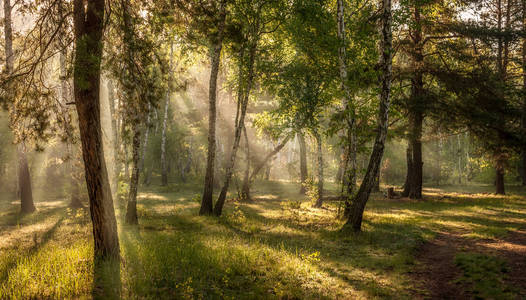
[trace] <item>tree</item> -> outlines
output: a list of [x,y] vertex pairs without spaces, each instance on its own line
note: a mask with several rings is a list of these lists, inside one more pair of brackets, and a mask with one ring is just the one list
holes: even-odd
[[256,68],[257,61],[260,54],[262,40],[264,36],[276,30],[280,25],[284,12],[281,10],[286,7],[279,0],[267,1],[253,1],[242,0],[235,2],[232,15],[233,19],[230,29],[229,36],[232,40],[233,50],[237,57],[238,78],[236,78],[237,90],[237,105],[236,116],[234,124],[234,140],[228,161],[225,168],[225,179],[220,193],[214,207],[214,213],[217,217],[221,215],[228,191],[234,168],[242,131],[245,125],[245,120],[247,108],[251,93],[258,75]]
[[380,33],[379,66],[380,98],[377,123],[377,133],[367,169],[366,173],[358,191],[352,202],[349,217],[343,228],[348,228],[355,232],[361,231],[361,227],[364,209],[374,184],[375,179],[380,166],[384,150],[388,127],[388,119],[390,99],[392,74],[392,27],[391,0],[380,0]]
[[[30,172],[29,169],[26,154],[26,148],[24,142],[17,144],[18,168],[18,184],[21,202],[21,213],[25,214],[34,212],[36,209],[33,200]],[[12,46],[13,42],[12,24],[11,15],[12,8],[10,0],[4,0],[4,29],[5,41],[6,71],[7,75],[13,73],[13,67],[14,55]],[[10,87],[13,87],[12,83]]]
[[85,173],[89,199],[94,241],[94,255],[96,259],[120,259],[119,243],[113,203],[104,156],[102,141],[102,134],[100,118],[100,98],[99,94],[100,86],[101,61],[103,45],[102,36],[104,23],[105,1],[101,0],[89,1],[86,6],[84,0],[74,0],[74,35],[75,39],[74,84],[75,105],[77,110]]
[[298,136],[300,152],[300,181],[301,185],[300,190],[300,194],[304,194],[306,193],[306,189],[305,184],[308,176],[307,161],[307,152],[304,134],[301,131],[297,133]]

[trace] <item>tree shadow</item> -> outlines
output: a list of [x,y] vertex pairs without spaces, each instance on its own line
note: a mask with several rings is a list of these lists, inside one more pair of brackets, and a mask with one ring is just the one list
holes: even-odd
[[121,292],[122,288],[120,270],[120,259],[106,258],[94,258],[93,276],[93,280],[92,295],[93,299],[121,299]]
[[[24,256],[31,257],[50,241],[56,231],[62,223],[64,219],[62,216],[57,222],[41,235],[40,239],[34,234],[33,239],[34,244],[29,248]],[[0,282],[7,280],[9,273],[12,269],[16,268],[19,262],[19,255],[14,255],[12,259],[3,266],[6,267],[2,270],[0,270]]]

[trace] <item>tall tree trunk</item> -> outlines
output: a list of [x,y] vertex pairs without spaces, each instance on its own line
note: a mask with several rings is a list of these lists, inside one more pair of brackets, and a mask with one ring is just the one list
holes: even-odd
[[458,167],[458,184],[461,184],[462,182],[462,168],[461,164],[462,160],[462,153],[461,144],[460,133],[458,136],[457,134],[458,152],[458,163],[457,161]]
[[118,117],[117,112],[117,103],[114,91],[114,88],[112,80],[108,80],[107,83],[108,95],[108,99],[110,111],[111,121],[112,142],[113,148],[113,179],[112,177],[114,195],[118,189],[118,179],[120,171],[119,161],[118,157],[119,147],[119,138],[117,121]]
[[357,153],[357,144],[355,110],[350,90],[347,84],[348,77],[347,68],[346,47],[345,34],[346,30],[345,25],[345,9],[343,0],[337,0],[337,11],[338,37],[340,41],[339,55],[340,88],[343,93],[343,97],[342,102],[345,113],[345,120],[347,123],[347,146],[346,144],[347,162],[348,165],[345,169],[344,175],[346,178],[347,187],[346,212],[348,212],[350,206],[349,197],[353,196],[356,185],[357,161],[356,163]]
[[306,193],[306,189],[305,184],[308,176],[307,161],[307,152],[305,138],[304,134],[300,131],[298,133],[298,137],[300,153],[300,183],[301,185],[300,190],[300,194],[304,194]]
[[[77,161],[77,156],[73,157],[72,144],[66,144],[66,153],[69,158],[67,163],[70,179],[69,177],[70,185],[70,200],[69,207],[75,209],[84,207],[80,199],[80,193],[79,180],[76,174],[78,171],[75,166],[75,161]],[[66,52],[66,48],[60,50],[60,66],[61,88],[61,94],[60,92],[62,106],[66,107],[66,103],[68,102],[70,95],[67,87]],[[68,113],[69,112],[65,111],[65,118]]]
[[439,133],[437,144],[436,163],[436,176],[435,181],[436,179],[436,185],[438,186],[440,185],[441,173],[441,163],[442,143],[442,138]]
[[[243,127],[250,94],[254,78],[254,64],[257,45],[257,41],[254,44],[250,45],[249,52],[248,63],[247,67],[248,71],[246,79],[246,87],[242,88],[242,82],[239,82],[240,86],[238,93],[238,108],[236,116],[234,139],[230,156],[230,159],[226,168],[225,180],[214,209],[214,213],[216,216],[220,216],[225,202],[235,164],[236,156],[239,145],[241,133]],[[239,81],[244,80],[242,77],[242,62],[240,62],[240,76]],[[240,58],[242,61],[243,54],[241,54]]]
[[505,159],[501,157],[498,157],[496,161],[496,177],[495,181],[496,189],[496,194],[500,195],[504,195],[505,193],[504,178],[505,170],[504,166],[505,162]]
[[379,82],[381,83],[381,89],[378,118],[378,127],[374,145],[367,169],[366,173],[356,196],[355,196],[351,205],[351,211],[344,228],[349,228],[356,232],[360,231],[363,217],[363,213],[371,191],[374,184],[374,180],[379,169],[384,150],[388,127],[388,116],[390,97],[391,78],[392,66],[392,35],[391,22],[392,18],[391,13],[391,0],[380,0],[381,4],[381,32],[379,64],[380,68]]
[[[522,98],[522,118],[521,122],[523,134],[523,136],[526,136],[526,38],[523,36],[522,45],[522,82],[523,85],[522,90],[523,93]],[[526,143],[523,143],[521,151],[522,185],[526,187]],[[523,31],[526,31],[526,1],[522,0],[522,27]]]
[[250,192],[250,159],[251,159],[250,154],[250,147],[247,133],[246,126],[245,127],[244,125],[243,130],[245,141],[246,164],[243,182],[242,184],[241,195],[241,200],[244,201],[251,201]]
[[380,192],[380,170],[379,170],[376,175],[374,185],[372,191],[375,192]]
[[403,197],[408,197],[410,192],[412,180],[413,169],[413,165],[412,158],[413,160],[412,149],[412,144],[408,142],[408,146],[406,150],[406,163],[407,167],[405,183],[404,184],[402,194]]
[[209,85],[209,102],[208,143],[207,164],[205,177],[204,188],[199,215],[211,215],[213,212],[213,203],[214,175],[214,168],[216,149],[216,138],[215,134],[216,130],[216,109],[217,87],[217,83],[223,39],[223,34],[226,14],[224,0],[221,4],[220,13],[220,22],[218,28],[218,33],[216,38],[213,42],[210,50],[211,64],[211,71]]
[[[161,185],[165,187],[168,183],[168,169],[166,157],[166,139],[167,129],[168,111],[170,103],[170,94],[168,91],[165,96],[165,101],[163,119],[162,127],[161,142]],[[173,43],[172,41],[170,51],[170,71],[173,72],[172,68],[173,62]]]
[[144,135],[144,139],[143,143],[141,156],[139,166],[140,171],[144,171],[145,169],[144,167],[147,150],[148,146],[149,136],[151,118],[150,109],[151,111],[151,106],[152,105],[148,104],[148,108],[147,117]]
[[119,243],[113,203],[104,156],[100,114],[100,82],[102,47],[102,37],[104,20],[105,0],[94,0],[87,2],[80,0],[74,0],[75,57],[74,66],[74,81],[75,101],[78,117],[81,142],[90,207],[90,213],[93,226],[94,248],[94,255],[96,259],[104,259],[111,258],[116,260],[120,259]]
[[422,32],[421,9],[421,4],[416,1],[414,3],[413,20],[414,24],[411,30],[411,36],[413,47],[411,54],[413,76],[411,80],[411,93],[409,109],[409,142],[412,148],[412,156],[411,163],[412,171],[408,177],[410,179],[409,184],[409,197],[413,199],[422,199],[422,178],[423,174],[422,145],[422,132],[424,116],[423,112],[424,106],[423,59],[423,45]]
[[324,184],[323,163],[322,142],[322,138],[320,134],[316,131],[315,136],[317,147],[317,160],[318,168],[317,181],[318,179],[317,188],[317,197],[316,202],[313,207],[321,208],[323,204],[323,190]]
[[17,145],[18,159],[18,175],[19,189],[21,201],[21,213],[25,214],[34,212],[36,209],[34,205],[32,194],[32,189],[30,175],[27,160],[24,149],[24,144]]
[[132,175],[130,179],[129,190],[129,195],[128,199],[127,210],[125,219],[127,224],[138,224],[137,209],[137,194],[139,178],[140,170],[139,154],[140,150],[140,134],[139,123],[133,124],[134,128],[133,136],[132,141]]
[[[33,200],[30,174],[25,149],[25,145],[22,143],[17,146],[18,164],[18,183],[21,200],[21,213],[33,213],[36,209]],[[4,26],[5,44],[4,42],[6,59],[6,72],[10,75],[13,71],[14,56],[12,46],[13,39],[11,14],[12,8],[10,0],[4,0]]]

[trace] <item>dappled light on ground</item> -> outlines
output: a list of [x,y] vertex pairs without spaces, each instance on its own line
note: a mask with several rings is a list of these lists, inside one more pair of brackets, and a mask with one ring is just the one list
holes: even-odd
[[[298,194],[298,184],[280,182],[258,184],[254,190],[254,201],[247,203],[227,201],[225,216],[218,218],[197,216],[198,204],[198,188],[190,185],[176,187],[177,192],[146,190],[138,195],[139,228],[122,224],[122,210],[117,210],[122,253],[119,294],[125,298],[147,297],[166,298],[259,298],[262,294],[266,298],[410,298],[424,289],[413,280],[410,271],[420,264],[413,254],[425,243],[446,232],[454,232],[459,240],[476,241],[470,250],[479,248],[494,253],[501,251],[524,253],[524,243],[502,240],[510,230],[516,232],[526,225],[526,219],[521,209],[526,200],[521,196],[494,197],[490,195],[454,193],[437,189],[425,194],[426,201],[386,200],[382,194],[374,194],[364,217],[364,233],[355,235],[338,232],[343,221],[336,217],[339,202],[329,202],[322,209],[312,208],[312,202]],[[0,218],[0,230],[3,234],[0,244],[0,297],[88,297],[92,294],[93,274],[91,227],[86,211],[68,209],[65,202],[38,203],[38,213],[16,219],[15,206],[8,206]]]

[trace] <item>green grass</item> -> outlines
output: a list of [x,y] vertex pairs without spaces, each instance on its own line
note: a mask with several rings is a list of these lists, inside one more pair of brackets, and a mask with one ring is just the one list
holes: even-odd
[[456,254],[455,263],[462,271],[462,276],[456,281],[462,283],[467,283],[470,287],[469,291],[473,294],[475,298],[482,299],[516,299],[517,295],[511,289],[504,281],[506,277],[507,269],[506,262],[498,257],[490,256],[478,253],[466,252]]
[[[284,182],[260,182],[252,190],[256,201],[248,204],[227,202],[224,216],[220,218],[197,216],[200,186],[196,184],[173,185],[167,188],[142,188],[138,204],[140,226],[132,227],[122,224],[123,204],[116,204],[122,255],[119,279],[123,298],[157,299],[162,298],[243,299],[280,298],[288,299],[381,298],[411,299],[415,284],[407,274],[414,266],[414,255],[419,246],[440,231],[464,232],[467,238],[476,239],[498,237],[526,225],[526,214],[522,212],[526,199],[518,195],[499,197],[488,194],[472,194],[454,193],[451,186],[448,190],[426,189],[426,201],[387,200],[380,194],[373,195],[364,215],[364,233],[353,235],[338,232],[343,222],[336,218],[337,203],[327,203],[324,209],[313,209],[309,200],[298,194],[299,184]],[[16,203],[2,200],[0,218],[0,298],[90,298],[94,278],[90,219],[86,212],[73,212],[66,208],[67,201],[53,200],[37,202],[38,213],[19,218]],[[486,187],[470,187],[474,192],[481,191]],[[336,190],[335,186],[328,184],[330,190]]]

